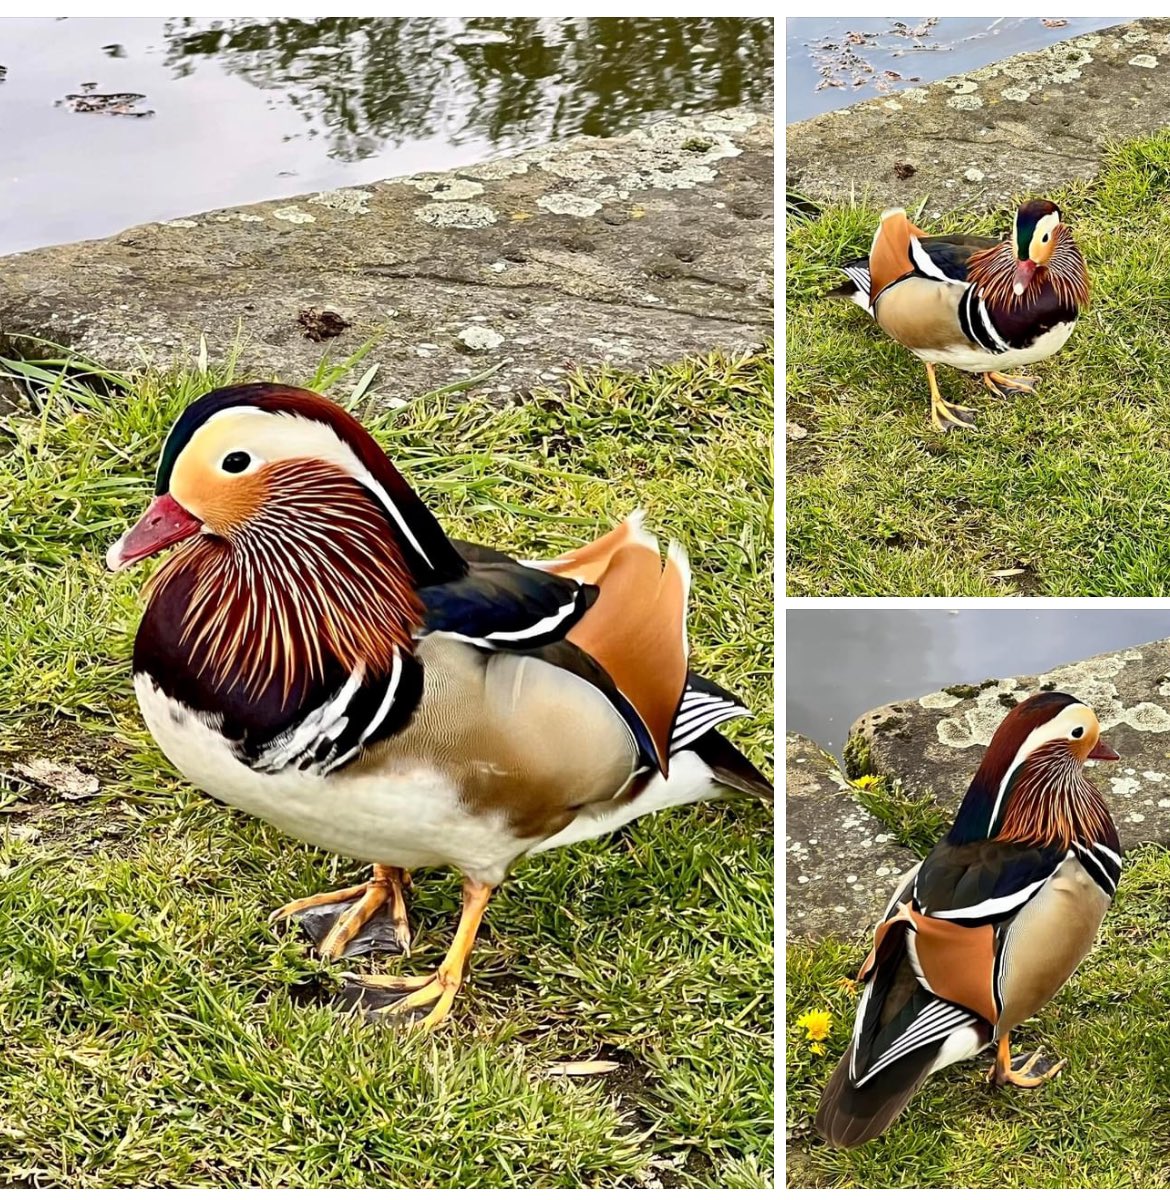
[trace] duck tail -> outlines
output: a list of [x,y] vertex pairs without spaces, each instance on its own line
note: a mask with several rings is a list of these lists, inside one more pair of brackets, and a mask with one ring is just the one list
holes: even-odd
[[815,1128],[828,1144],[840,1148],[854,1147],[881,1136],[904,1110],[930,1071],[937,1054],[937,1046],[927,1046],[900,1059],[862,1088],[855,1088],[848,1077],[852,1044],[826,1084],[814,1121]]

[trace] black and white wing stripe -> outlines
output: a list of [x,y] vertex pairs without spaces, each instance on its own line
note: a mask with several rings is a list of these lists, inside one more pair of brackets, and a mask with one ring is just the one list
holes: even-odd
[[736,698],[717,686],[692,672],[688,676],[687,683],[671,735],[670,750],[671,756],[689,745],[710,730],[733,717],[750,715],[750,711]]
[[[958,1029],[977,1026],[980,1020],[968,1010],[934,997],[926,1003],[908,1027],[872,1062],[867,1063],[864,1073],[856,1077],[851,1069],[851,1081],[855,1087],[863,1086],[897,1060],[923,1047],[941,1042]],[[855,1023],[854,1046],[858,1044],[873,983],[867,986]]]
[[870,300],[871,277],[867,260],[845,264],[841,269],[856,288],[856,292],[848,297],[873,316],[873,311]]

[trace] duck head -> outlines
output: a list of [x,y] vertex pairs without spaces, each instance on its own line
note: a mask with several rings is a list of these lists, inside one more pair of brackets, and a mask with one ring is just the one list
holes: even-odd
[[108,549],[106,565],[116,572],[170,547],[178,548],[148,584],[148,606],[165,606],[168,620],[153,622],[154,636],[166,628],[192,659],[202,656],[216,663],[217,677],[240,676],[263,688],[279,673],[290,687],[297,672],[321,673],[327,665],[385,667],[397,649],[408,649],[421,609],[418,588],[460,575],[466,566],[433,517],[361,424],[338,406],[310,391],[273,384],[255,384],[212,391],[189,406],[171,429],[160,457],[154,498],[141,518]]
[[1039,269],[1048,265],[1064,227],[1058,207],[1047,199],[1028,200],[1017,211],[1013,224],[1012,245],[1016,260],[1012,289],[1015,296],[1023,296]]
[[948,838],[955,843],[992,838],[1041,844],[1064,844],[1110,820],[1103,799],[1084,774],[1084,764],[1091,760],[1117,760],[1120,756],[1100,738],[1100,724],[1092,708],[1067,693],[1047,692],[1032,696],[1011,710],[997,729],[965,797]]

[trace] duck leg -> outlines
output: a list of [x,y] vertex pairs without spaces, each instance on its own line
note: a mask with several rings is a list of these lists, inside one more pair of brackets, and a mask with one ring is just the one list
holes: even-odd
[[1008,376],[995,372],[984,372],[982,378],[986,387],[1001,399],[1015,394],[1035,394],[1036,389],[1039,379],[1035,377],[1016,377]]
[[[1038,1050],[1030,1056],[1023,1054],[1017,1055],[1014,1060],[1011,1054],[1009,1036],[1004,1036],[998,1042],[996,1060],[988,1072],[988,1079],[996,1086],[1002,1086],[1009,1083],[1020,1088],[1035,1088],[1060,1073],[1067,1061],[1062,1059],[1046,1070],[1036,1072],[1032,1071],[1041,1060],[1041,1054]],[[1017,1060],[1022,1060],[1017,1068]]]
[[272,921],[286,920],[295,914],[327,905],[353,900],[353,904],[338,916],[332,926],[318,944],[318,952],[326,959],[342,957],[351,942],[380,910],[386,908],[401,954],[409,954],[411,936],[404,892],[410,881],[409,873],[398,868],[375,864],[371,880],[362,884],[297,900],[283,906],[270,915]]
[[975,429],[975,414],[973,410],[949,403],[942,397],[937,384],[934,363],[924,363],[930,384],[931,424],[942,433],[956,428]]
[[419,1028],[432,1029],[447,1019],[463,981],[477,934],[493,890],[491,885],[478,883],[465,878],[463,884],[463,907],[455,938],[437,970],[430,975],[413,977],[354,974],[347,976],[363,987],[379,988],[407,994],[395,1003],[378,1011],[391,1019],[398,1017],[412,1018],[428,1009],[418,1022]]

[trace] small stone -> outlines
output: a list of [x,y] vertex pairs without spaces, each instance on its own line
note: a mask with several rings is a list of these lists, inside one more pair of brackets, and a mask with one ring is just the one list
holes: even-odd
[[472,352],[481,353],[496,348],[504,342],[504,336],[487,327],[471,325],[458,332],[457,339],[465,349]]
[[964,172],[964,178],[972,182],[978,182],[984,180],[984,173],[976,168],[971,167]]

